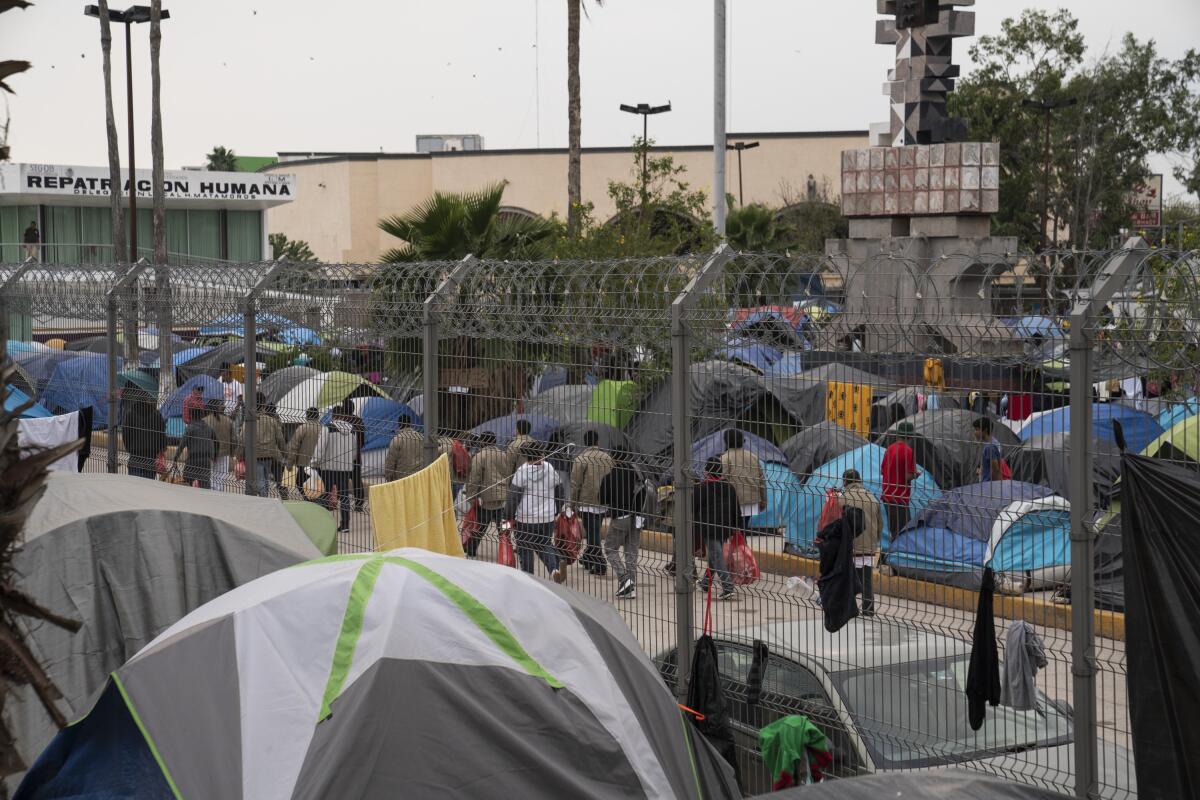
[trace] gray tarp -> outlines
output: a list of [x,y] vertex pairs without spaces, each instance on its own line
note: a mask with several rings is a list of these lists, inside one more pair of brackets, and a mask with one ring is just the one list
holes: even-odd
[[772,794],[772,798],[803,800],[881,800],[885,798],[901,798],[905,800],[1068,800],[1068,796],[1027,784],[1020,784],[981,774],[955,770],[904,774],[890,773],[832,781],[812,786],[797,787]]
[[[59,706],[70,721],[79,718],[111,672],[163,630],[197,607],[235,587],[281,568],[322,555],[279,501],[224,494],[120,475],[51,473],[46,491],[26,525],[26,542],[14,559],[15,585],[51,611],[84,624],[75,635],[49,624],[18,617],[34,653],[64,697]],[[29,765],[56,732],[29,687],[12,687],[3,712],[23,759]]]
[[867,440],[855,432],[848,429],[833,421],[825,420],[790,438],[782,444],[780,448],[789,460],[789,466],[802,482],[821,466],[848,452],[855,450],[867,444]]
[[594,387],[589,385],[577,385],[572,384],[554,387],[525,401],[524,406],[526,414],[547,416],[566,424],[579,424],[587,421],[589,407]]
[[[1070,469],[1071,457],[1069,432],[1058,432],[1046,435],[1033,437],[1023,443],[1010,454],[1009,461],[1014,480],[1045,485],[1049,487],[1057,494],[1070,500]],[[1092,445],[1092,480],[1095,500],[1106,508],[1114,492],[1114,485],[1120,474],[1120,453],[1114,444],[1100,439],[1094,439]]]
[[[974,438],[973,423],[984,416],[967,410],[946,410],[926,411],[901,421],[913,424],[914,432],[910,442],[918,465],[929,473],[931,478],[943,489],[951,489],[978,481],[976,470],[981,464],[982,443]],[[992,435],[999,442],[1003,456],[1008,459],[1021,442],[1016,434],[998,421],[993,421]],[[878,444],[885,447],[893,442],[899,422],[886,432]],[[993,476],[993,480],[998,480],[1000,476]]]
[[260,384],[259,388],[268,403],[277,403],[289,392],[305,380],[320,375],[320,371],[312,367],[293,365],[278,370],[265,377]]
[[[217,377],[223,363],[236,364],[245,362],[245,343],[241,340],[236,340],[223,343],[217,346],[210,351],[176,368],[183,381],[198,375],[203,374]],[[256,349],[256,361],[264,361],[277,351],[258,345]]]
[[806,426],[815,425],[826,419],[826,403],[829,382],[836,382],[871,386],[875,396],[887,394],[894,387],[886,379],[845,364],[832,363],[791,376],[763,379],[780,399],[781,404],[795,417]]

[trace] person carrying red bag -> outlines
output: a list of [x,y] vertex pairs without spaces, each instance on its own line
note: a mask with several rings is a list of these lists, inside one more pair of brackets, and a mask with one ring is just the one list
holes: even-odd
[[726,566],[724,558],[724,543],[741,525],[741,510],[736,489],[729,481],[724,479],[721,458],[715,456],[706,462],[704,479],[693,491],[693,519],[696,538],[704,542],[710,572],[698,582],[697,588],[702,592],[707,592],[709,576],[716,576],[722,587],[717,600],[734,600],[737,596],[733,580]]

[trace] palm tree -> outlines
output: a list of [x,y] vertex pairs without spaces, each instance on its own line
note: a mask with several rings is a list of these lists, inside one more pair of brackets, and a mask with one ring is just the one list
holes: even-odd
[[[30,685],[50,717],[61,729],[67,722],[55,704],[60,694],[25,642],[22,626],[16,620],[17,614],[75,631],[79,629],[79,623],[59,616],[41,606],[14,586],[12,562],[28,516],[44,492],[48,465],[77,450],[84,442],[80,440],[22,458],[17,436],[18,418],[31,405],[31,401],[10,410],[0,410],[0,706],[2,710],[11,684]],[[0,779],[27,769],[15,749],[12,735],[4,724],[0,722]],[[7,398],[16,367],[5,355],[0,362],[0,401]],[[0,402],[0,409],[7,406]]]
[[206,156],[206,169],[213,171],[237,171],[237,157],[232,149],[228,149],[222,146],[215,146],[211,152]]
[[403,215],[395,215],[379,221],[380,230],[404,241],[404,246],[387,251],[380,260],[385,263],[456,260],[472,254],[480,258],[516,260],[534,260],[547,257],[560,229],[553,223],[542,218],[500,214],[505,182],[501,182],[474,193],[436,193],[426,201]]
[[[11,76],[27,71],[31,66],[30,62],[23,60],[2,60],[0,64],[0,88],[3,92],[15,94],[14,90],[5,82]],[[7,144],[7,138],[9,119],[6,113],[4,121],[0,128],[0,163],[9,159],[9,148]],[[15,8],[23,9],[33,4],[25,0],[0,0],[0,14]],[[7,111],[7,99],[5,98],[6,111]]]
[[[567,225],[568,235],[574,239],[580,232],[581,178],[581,94],[579,65],[580,57],[580,33],[581,13],[583,0],[568,0],[568,106],[569,128],[568,167],[568,204]],[[596,0],[597,5],[602,5],[604,0]]]
[[[150,37],[152,92],[152,109],[151,118],[153,254],[159,354],[160,364],[169,365],[173,363],[173,353],[170,334],[172,330],[169,277],[165,266],[168,260],[165,208],[164,182],[165,178],[161,105],[161,74],[160,65],[161,43],[161,0],[151,0]],[[174,391],[174,369],[162,369],[159,380],[159,400],[164,403]]]

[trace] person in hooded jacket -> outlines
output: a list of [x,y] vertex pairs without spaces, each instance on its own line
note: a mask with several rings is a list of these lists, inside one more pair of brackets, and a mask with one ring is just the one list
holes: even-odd
[[319,470],[327,492],[326,507],[333,511],[332,493],[336,491],[339,510],[338,533],[347,533],[349,529],[351,500],[351,484],[357,440],[350,422],[334,417],[329,424],[321,427],[312,459],[312,465]]
[[158,455],[164,451],[167,445],[165,422],[158,409],[154,398],[141,387],[132,387],[124,390],[122,399],[123,413],[121,428],[122,443],[129,456],[127,469],[130,475],[153,480],[157,477],[155,467]]
[[[724,478],[721,458],[715,456],[706,461],[704,480],[692,490],[693,522],[697,538],[704,543],[711,574],[719,580],[722,588],[717,597],[721,600],[735,599],[735,587],[724,561],[724,544],[734,530],[739,529],[742,524],[739,499],[736,488]],[[709,590],[709,576],[700,579],[697,588],[703,593]]]
[[864,616],[874,616],[873,569],[879,554],[883,522],[881,506],[872,493],[866,489],[857,470],[847,469],[843,476],[843,489],[841,499],[843,509],[855,509],[858,513],[850,516],[850,533],[854,538],[853,548],[854,565],[862,591],[862,612]]
[[542,561],[552,580],[561,584],[565,578],[564,568],[559,565],[553,539],[553,528],[563,494],[561,481],[554,467],[544,459],[543,447],[535,442],[528,442],[523,448],[525,463],[518,468],[512,478],[507,508],[509,519],[515,522],[514,543],[517,549],[517,556],[522,570],[532,574],[534,570],[534,554]]

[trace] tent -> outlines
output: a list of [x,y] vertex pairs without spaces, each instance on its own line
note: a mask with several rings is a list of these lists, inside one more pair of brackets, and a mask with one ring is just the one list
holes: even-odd
[[[927,387],[908,386],[900,389],[877,400],[873,403],[871,416],[873,433],[880,433],[902,419],[914,416],[927,408]],[[945,392],[937,392],[937,410],[950,410],[962,408],[960,401],[954,396]]]
[[1188,417],[1174,425],[1140,451],[1142,455],[1173,460],[1189,460],[1200,465],[1200,416]]
[[[386,449],[399,430],[399,420],[402,414],[407,416],[412,427],[423,432],[423,422],[421,416],[407,405],[385,397],[368,396],[353,399],[355,412],[363,421],[365,429],[365,438],[364,451],[382,449]],[[329,424],[332,420],[332,410],[325,412],[321,418],[321,424]]]
[[595,387],[585,384],[564,384],[543,391],[532,398],[524,402],[525,413],[554,418],[562,423],[581,423],[587,421],[589,406]]
[[[973,771],[949,769],[909,773],[889,772],[823,782],[819,784],[792,788],[773,793],[771,798],[781,800],[880,800],[884,798],[903,798],[907,800],[1070,800],[1071,796],[1031,783],[1010,781]],[[1046,780],[1046,773],[1055,769],[1040,769],[1041,774],[1030,776],[1031,780]],[[1037,768],[1031,763],[1031,772]]]
[[784,377],[796,375],[806,370],[804,353],[790,351],[782,353],[779,359],[767,367],[765,373],[766,377]]
[[[206,374],[217,378],[223,364],[239,364],[245,362],[245,341],[230,341],[215,346],[209,351],[178,366],[177,370],[183,380],[198,374]],[[276,350],[257,342],[255,360],[265,362]]]
[[[974,438],[974,423],[985,416],[962,408],[922,412],[891,426],[878,442],[885,447],[893,442],[903,421],[909,423],[915,429],[910,441],[918,465],[931,474],[939,486],[948,489],[979,481],[976,471],[981,465],[982,443]],[[1007,459],[1021,441],[1009,428],[994,420],[992,435],[1000,444],[1003,456]]]
[[[1151,414],[1123,404],[1113,403],[1092,403],[1092,425],[1093,435],[1105,441],[1116,444],[1113,421],[1119,422],[1129,450],[1136,453],[1141,452],[1165,431]],[[1030,417],[1017,433],[1021,440],[1057,432],[1070,430],[1070,406],[1037,413]]]
[[637,408],[638,392],[637,385],[632,381],[611,380],[607,379],[598,382],[590,397],[587,413],[587,421],[606,424],[619,429],[625,429]]
[[1156,421],[1164,430],[1168,430],[1176,424],[1190,417],[1200,415],[1200,399],[1192,397],[1184,401],[1171,404],[1157,416]]
[[141,369],[131,367],[121,371],[118,375],[118,381],[120,386],[136,386],[144,390],[153,395],[157,395],[159,385],[156,377]]
[[16,362],[36,389],[43,389],[49,381],[58,365],[69,360],[81,356],[77,352],[62,350],[50,350],[45,352],[33,351],[11,355],[12,359]]
[[616,611],[605,603],[503,566],[408,549],[323,559],[269,575],[210,602],[178,622],[116,671],[87,718],[60,734],[25,779],[17,798],[52,795],[70,788],[75,796],[253,798],[467,796],[483,798],[740,798],[731,769],[695,730]]
[[[107,333],[74,340],[67,345],[66,350],[99,353],[107,353],[108,339]],[[160,343],[156,328],[144,328],[137,333],[137,345],[139,350],[156,351]],[[117,336],[119,351],[123,351],[125,338],[123,330],[119,330]],[[176,348],[184,342],[178,335],[172,334],[170,338],[172,346]]]
[[767,501],[765,509],[749,519],[749,526],[756,530],[768,530],[772,532],[783,529],[786,541],[801,540],[804,535],[802,510],[804,495],[804,490],[799,479],[786,464],[769,461],[762,463],[767,490]]
[[[724,436],[726,429],[722,429],[693,442],[691,454],[691,468],[694,474],[703,476],[705,463],[711,458],[720,455],[726,451]],[[744,448],[757,457],[762,464],[773,463],[787,465],[789,460],[780,449],[770,442],[756,435],[743,431]],[[659,480],[663,485],[673,483],[673,468],[669,468]]]
[[781,450],[787,458],[791,469],[803,483],[820,466],[846,453],[866,445],[868,441],[855,432],[848,429],[835,422],[826,420],[819,423],[786,440],[781,446]]
[[309,378],[298,384],[276,402],[279,419],[286,424],[297,424],[303,422],[308,408],[314,407],[324,411],[349,399],[374,395],[384,398],[384,392],[361,376],[339,371],[332,371]]
[[1007,321],[1014,331],[1020,338],[1031,338],[1039,336],[1045,339],[1065,339],[1065,334],[1061,327],[1052,318],[1033,315]]
[[[812,541],[818,531],[818,523],[828,488],[841,489],[844,472],[849,469],[856,469],[862,478],[864,486],[878,499],[883,491],[881,471],[884,449],[875,444],[867,444],[845,453],[818,467],[803,485],[799,503],[797,522],[788,528],[787,541],[801,550],[812,550]],[[914,515],[927,505],[938,493],[938,486],[924,471],[913,483],[909,511]],[[882,544],[885,550],[890,536],[885,513]]]
[[518,420],[525,420],[531,422],[531,435],[535,440],[544,442],[549,440],[550,436],[560,425],[559,421],[547,416],[528,414],[510,414],[505,416],[495,418],[477,426],[470,431],[471,434],[477,435],[485,431],[492,431],[496,436],[498,445],[503,449],[516,435],[516,424]]
[[182,417],[184,402],[195,386],[200,386],[203,390],[203,397],[206,401],[211,400],[224,401],[224,385],[214,377],[203,375],[198,375],[187,380],[175,391],[159,409],[161,416],[166,420],[175,417]]
[[[39,399],[42,405],[60,414],[89,407],[94,408],[93,429],[105,428],[108,420],[108,360],[106,355],[72,353],[75,357],[59,363]],[[123,360],[118,357],[117,366],[119,372],[122,368]]]
[[19,389],[31,398],[36,398],[38,386],[26,370],[17,362],[17,361],[10,359],[10,363],[13,369],[9,379],[12,386]]
[[[172,353],[172,364],[175,368],[188,363],[212,351],[214,348],[210,346],[190,345],[182,349]],[[151,368],[161,369],[161,361],[156,354],[155,358],[148,366]]]
[[1004,587],[1043,588],[1060,583],[1068,577],[1070,568],[1070,504],[1047,487],[1015,481],[995,481],[972,484],[948,491],[929,504],[890,544],[886,562],[899,573],[977,590],[984,566],[991,565]]
[[263,378],[258,388],[263,394],[267,402],[277,404],[287,393],[306,380],[321,375],[320,371],[312,367],[292,365],[275,371]]
[[894,388],[883,378],[848,365],[839,363],[832,363],[786,377],[772,378],[769,383],[779,395],[784,407],[804,425],[811,426],[829,418],[827,412],[828,386],[830,382],[870,386],[874,398],[886,394]]
[[[159,368],[160,362],[159,353],[157,347],[151,348],[140,348],[138,354],[138,359],[139,365],[145,368]],[[172,339],[170,346],[173,354],[192,349],[197,347],[196,343]],[[123,353],[123,344],[121,348]],[[174,363],[180,363],[173,360]]]
[[37,353],[42,353],[49,352],[53,349],[39,342],[31,341],[20,341],[8,340],[6,343],[6,352],[8,356],[14,357],[18,354]]
[[[1061,432],[1031,438],[1012,451],[1008,458],[1014,480],[1047,486],[1057,494],[1070,500],[1070,476],[1071,446],[1070,433]],[[1114,494],[1114,486],[1120,474],[1120,453],[1114,444],[1100,439],[1094,439],[1091,447],[1093,499],[1105,508]]]
[[[25,542],[13,560],[16,588],[57,614],[83,623],[76,634],[28,617],[16,617],[33,652],[64,697],[58,705],[69,720],[79,719],[113,670],[184,615],[233,588],[268,573],[319,556],[319,552],[279,501],[212,492],[121,475],[51,472],[45,493],[34,508],[24,530]],[[57,731],[29,686],[9,685],[4,713],[20,756],[29,766]]]
[[[12,412],[26,403],[31,401],[30,397],[24,392],[10,384],[6,387],[7,391],[4,398],[3,408],[5,412]],[[20,419],[48,418],[54,415],[39,403],[33,402],[30,407],[21,412]]]

